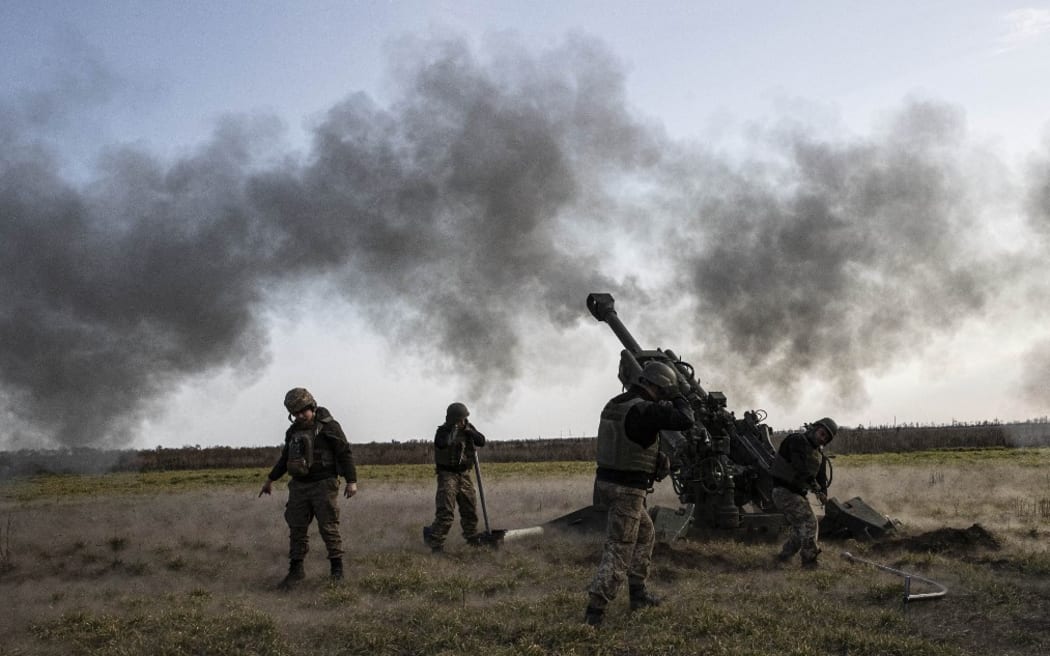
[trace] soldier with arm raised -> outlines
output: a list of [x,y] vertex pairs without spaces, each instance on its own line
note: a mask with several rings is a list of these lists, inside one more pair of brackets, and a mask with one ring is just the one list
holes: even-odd
[[600,564],[589,588],[589,598],[584,622],[595,627],[602,624],[605,610],[626,579],[629,587],[631,611],[658,605],[660,600],[651,594],[646,587],[655,537],[654,526],[646,508],[646,497],[661,469],[660,430],[680,431],[692,427],[694,419],[689,403],[680,394],[676,371],[664,362],[647,362],[635,383],[625,392],[611,399],[602,410],[597,439],[597,465],[595,485],[595,504],[608,508],[606,539]]
[[470,471],[473,466],[475,449],[485,446],[486,438],[468,421],[469,411],[463,403],[456,402],[448,406],[444,423],[437,428],[434,441],[437,484],[435,517],[431,525],[424,527],[424,542],[435,553],[442,553],[446,537],[455,519],[455,511],[458,506],[463,537],[472,545],[479,545],[478,530],[477,498]]

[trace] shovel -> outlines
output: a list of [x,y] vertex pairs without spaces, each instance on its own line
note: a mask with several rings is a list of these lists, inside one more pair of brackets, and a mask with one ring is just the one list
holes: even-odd
[[475,449],[474,456],[474,467],[476,478],[478,491],[485,525],[485,529],[484,533],[478,536],[479,543],[497,548],[502,541],[507,532],[506,530],[497,530],[493,531],[490,527],[480,469],[479,457]]

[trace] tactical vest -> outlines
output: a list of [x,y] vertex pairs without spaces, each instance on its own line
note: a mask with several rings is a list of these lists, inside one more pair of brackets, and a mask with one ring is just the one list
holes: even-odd
[[316,421],[313,427],[306,427],[294,430],[289,434],[287,468],[289,474],[294,477],[303,477],[311,474],[328,473],[336,474],[335,457],[328,440],[320,436],[323,425],[321,421]]
[[597,439],[597,465],[602,468],[624,471],[636,471],[656,474],[660,442],[659,438],[647,448],[643,448],[627,436],[624,422],[629,410],[634,406],[645,401],[637,396],[621,403],[608,403],[601,413]]
[[475,450],[475,446],[472,439],[467,436],[464,432],[453,426],[447,447],[443,449],[439,448],[434,448],[435,464],[440,467],[459,469],[470,466],[473,462]]
[[[791,463],[784,457],[779,449],[771,465],[770,472],[772,477],[795,488],[800,491],[806,491],[821,469],[823,455],[819,448],[813,445],[805,435],[800,433],[796,433],[786,437],[785,441],[797,435],[802,436],[809,448],[803,463]],[[800,473],[797,464],[801,464],[805,473]]]

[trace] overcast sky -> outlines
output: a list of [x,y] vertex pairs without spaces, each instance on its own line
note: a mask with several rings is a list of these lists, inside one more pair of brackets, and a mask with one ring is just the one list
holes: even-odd
[[280,401],[288,387],[307,386],[358,442],[429,438],[452,400],[466,402],[479,429],[496,439],[594,435],[601,405],[617,391],[618,340],[585,311],[587,292],[612,291],[622,320],[644,346],[670,348],[694,365],[706,389],[725,391],[732,409],[765,408],[774,428],[792,428],[827,414],[846,425],[1024,419],[1050,415],[1049,257],[1050,250],[1050,3],[954,2],[179,2],[7,1],[0,5],[0,406],[5,418],[0,447],[278,444],[287,421]]

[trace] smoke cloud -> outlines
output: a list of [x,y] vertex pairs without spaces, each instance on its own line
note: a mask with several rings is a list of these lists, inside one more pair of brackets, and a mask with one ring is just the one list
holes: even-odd
[[1032,228],[1040,237],[1050,244],[1050,134],[1045,140],[1043,152],[1033,157],[1029,165],[1029,179],[1027,205],[1027,215]]
[[[390,336],[472,383],[471,397],[498,402],[486,384],[494,371],[512,383],[521,372],[523,347],[536,329],[560,329],[586,318],[582,303],[588,291],[627,291],[642,317],[646,298],[682,297],[691,305],[706,364],[739,373],[735,383],[789,398],[806,377],[820,376],[848,399],[864,398],[861,375],[955,330],[1012,277],[973,243],[983,199],[969,182],[990,166],[969,144],[961,111],[936,103],[910,102],[881,133],[856,142],[828,141],[812,130],[775,130],[751,162],[733,165],[693,145],[672,142],[658,126],[629,110],[622,66],[600,43],[576,36],[548,52],[535,54],[513,47],[479,54],[460,40],[405,41],[391,67],[397,93],[386,107],[362,93],[352,94],[317,120],[305,157],[280,152],[280,123],[265,116],[227,117],[194,153],[170,162],[128,146],[109,149],[85,183],[63,176],[61,155],[29,127],[17,102],[7,102],[0,118],[0,393],[12,418],[8,444],[118,445],[129,440],[119,428],[145,416],[177,383],[227,367],[250,371],[266,364],[266,305],[275,291],[320,286],[363,311]],[[645,271],[616,269],[602,257],[626,233],[641,262],[671,262],[668,287],[643,290]],[[295,310],[325,314],[339,306],[320,304]]]
[[578,248],[564,233],[564,222],[597,171],[632,168],[653,149],[648,136],[623,110],[623,77],[609,53],[590,41],[575,39],[543,58],[513,57],[483,65],[464,44],[454,41],[415,44],[398,64],[401,99],[386,109],[359,93],[332,108],[314,130],[312,150],[306,161],[268,165],[256,159],[274,137],[275,125],[263,118],[227,118],[199,152],[169,164],[126,147],[106,154],[92,182],[77,187],[60,176],[58,158],[38,141],[21,136],[12,111],[2,134],[19,147],[7,149],[0,164],[2,291],[0,383],[14,421],[13,443],[99,444],[124,440],[117,428],[140,416],[184,377],[222,368],[257,366],[265,357],[264,290],[303,286],[324,280],[384,324],[386,333],[402,338],[475,383],[474,396],[486,394],[482,383],[494,369],[513,380],[518,373],[524,316],[559,327],[580,319],[582,300],[590,290],[618,287],[600,272],[594,254]]
[[853,142],[831,142],[798,128],[776,131],[770,136],[775,158],[734,170],[714,169],[708,177],[716,184],[698,189],[678,238],[694,247],[680,250],[681,284],[695,294],[702,343],[709,345],[706,353],[726,370],[744,372],[732,379],[737,386],[763,389],[785,399],[793,398],[802,379],[816,377],[846,403],[862,403],[866,393],[859,374],[877,370],[918,352],[936,335],[948,334],[981,312],[997,291],[1010,282],[1012,267],[1000,265],[995,253],[981,247],[978,235],[985,202],[978,181],[994,177],[999,165],[968,142],[961,110],[943,104],[913,101],[897,112],[878,135]]
[[[1026,214],[1032,230],[1036,236],[1035,243],[1039,245],[1036,255],[1027,265],[1032,279],[1024,301],[1035,309],[1033,320],[1045,326],[1050,296],[1050,279],[1047,275],[1047,256],[1050,252],[1050,135],[1046,136],[1041,152],[1032,158],[1029,168]],[[1044,340],[1031,346],[1022,358],[1023,368],[1020,384],[1021,394],[1032,403],[1045,407],[1050,406],[1050,341]]]
[[1025,366],[1020,385],[1022,394],[1030,401],[1043,407],[1050,407],[1050,341],[1042,341],[1029,349],[1024,358]]

